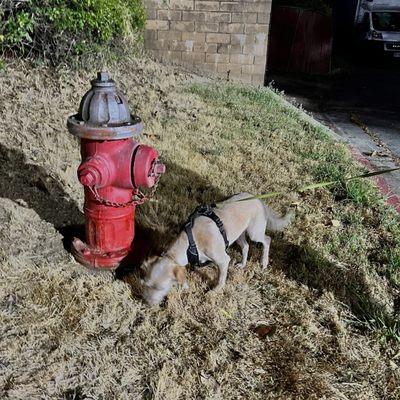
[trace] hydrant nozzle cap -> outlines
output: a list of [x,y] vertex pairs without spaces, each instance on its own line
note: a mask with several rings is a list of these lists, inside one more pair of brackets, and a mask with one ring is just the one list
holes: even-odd
[[158,160],[154,162],[153,169],[152,173],[156,176],[160,176],[166,172],[166,168],[165,165]]
[[79,179],[82,185],[89,186],[93,186],[96,182],[96,178],[92,172],[88,171],[84,171],[79,177]]

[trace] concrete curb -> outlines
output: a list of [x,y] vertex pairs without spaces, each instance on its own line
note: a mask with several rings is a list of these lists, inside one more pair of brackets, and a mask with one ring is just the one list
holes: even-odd
[[[275,99],[284,103],[286,107],[299,114],[304,121],[308,123],[313,127],[321,129],[335,140],[345,142],[344,140],[331,129],[321,123],[313,118],[303,110],[297,107],[284,98],[284,97],[269,89]],[[380,192],[385,199],[387,204],[395,208],[395,209],[400,215],[400,197],[393,193],[393,192],[385,178],[378,176],[373,178]],[[372,171],[376,171],[377,167],[372,163],[357,149],[346,142],[347,146],[353,159],[367,168]]]
[[[387,204],[393,206],[400,215],[400,197],[393,193],[389,185],[383,176],[378,176],[373,178],[379,190],[385,199]],[[375,166],[365,157],[362,154],[359,150],[349,145],[348,146],[353,159],[362,164],[366,167],[371,170],[377,170],[376,166]]]

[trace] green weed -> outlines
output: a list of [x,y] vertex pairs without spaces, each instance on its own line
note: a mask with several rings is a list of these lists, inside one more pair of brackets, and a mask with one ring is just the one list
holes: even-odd
[[369,207],[376,206],[383,201],[377,190],[370,182],[358,179],[347,182],[345,186],[347,193],[347,197],[357,204]]
[[400,246],[390,248],[386,249],[385,253],[387,266],[387,274],[388,278],[392,285],[396,286],[396,287],[400,288]]
[[381,307],[371,301],[369,297],[359,292],[356,293],[358,301],[357,303],[358,311],[357,313],[358,317],[354,322],[356,326],[370,330],[377,336],[380,342],[384,344],[392,340],[400,344],[400,321],[398,317],[390,315],[383,311]]

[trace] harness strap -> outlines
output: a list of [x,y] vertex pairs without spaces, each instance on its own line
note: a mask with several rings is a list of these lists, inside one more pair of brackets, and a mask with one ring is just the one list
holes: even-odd
[[192,265],[200,265],[199,256],[198,250],[194,239],[192,230],[194,223],[195,219],[200,216],[205,216],[213,220],[217,226],[223,238],[225,243],[225,247],[228,248],[229,244],[223,224],[219,217],[215,213],[211,207],[215,207],[215,203],[211,205],[202,205],[197,207],[193,213],[189,216],[188,220],[184,226],[184,229],[187,235],[189,244],[187,251],[188,262]]
[[191,224],[186,224],[184,228],[186,233],[188,237],[189,245],[187,251],[187,256],[189,264],[195,265],[199,264],[199,256],[196,244],[195,243],[192,231],[192,227]]

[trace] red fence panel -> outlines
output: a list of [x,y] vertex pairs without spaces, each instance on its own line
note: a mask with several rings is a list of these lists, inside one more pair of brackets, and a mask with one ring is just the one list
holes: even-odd
[[315,74],[326,74],[330,72],[332,48],[332,39],[333,35],[332,22],[332,18],[310,10],[303,10],[299,8],[289,7],[277,7],[272,10],[271,21],[270,42],[268,56],[268,69],[273,71],[296,72]]

